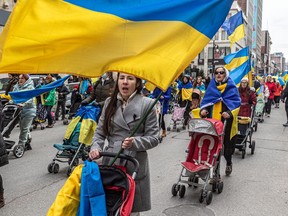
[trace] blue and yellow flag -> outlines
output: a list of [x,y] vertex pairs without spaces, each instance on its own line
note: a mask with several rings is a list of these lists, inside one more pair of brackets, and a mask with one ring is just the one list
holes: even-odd
[[229,70],[232,70],[238,67],[244,63],[244,62],[248,60],[249,56],[249,46],[246,47],[234,53],[232,53],[224,57],[225,64],[226,62],[225,68]]
[[148,81],[154,84],[163,90],[167,89],[172,82],[176,79],[209,42],[224,21],[234,0],[211,0],[207,1],[189,0],[156,0],[134,1],[128,0],[114,1],[92,0],[18,0],[0,38],[0,73],[65,73],[90,77],[97,77],[108,71],[116,71],[129,73]]
[[92,143],[93,136],[97,126],[96,122],[97,122],[101,110],[99,106],[89,105],[85,106],[81,106],[72,120],[69,124],[66,130],[66,132],[64,138],[68,140],[77,126],[80,121],[81,121],[80,132],[78,142],[87,145],[91,145]]
[[282,77],[285,83],[288,81],[288,71],[284,71],[282,74]]
[[238,67],[230,72],[230,75],[231,79],[236,83],[234,84],[238,84],[242,81],[240,80],[251,71],[251,66],[250,59],[248,59],[248,60]]
[[231,44],[231,45],[238,41],[244,37],[245,37],[244,23],[243,20],[242,11],[239,11],[239,12],[235,14],[228,19],[223,23],[222,28],[227,32],[229,40],[230,40]]
[[35,89],[31,90],[16,92],[9,92],[9,94],[11,97],[14,103],[23,103],[27,101],[32,98],[33,98],[42,94],[50,91],[63,85],[66,80],[71,76],[69,75],[47,85],[44,85],[40,88]]

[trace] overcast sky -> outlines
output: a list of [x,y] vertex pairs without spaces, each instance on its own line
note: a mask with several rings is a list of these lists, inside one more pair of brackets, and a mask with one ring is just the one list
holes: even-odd
[[286,0],[263,0],[263,7],[262,26],[262,30],[267,30],[269,31],[272,42],[272,53],[275,52],[283,52],[286,59],[288,59],[288,1]]

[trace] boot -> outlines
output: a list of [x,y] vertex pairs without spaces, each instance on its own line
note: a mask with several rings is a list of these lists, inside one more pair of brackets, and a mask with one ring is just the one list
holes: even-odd
[[5,205],[4,198],[4,192],[0,192],[0,208],[1,208]]
[[161,137],[163,137],[161,138],[166,137],[167,133],[166,135],[166,130],[162,130],[162,131]]

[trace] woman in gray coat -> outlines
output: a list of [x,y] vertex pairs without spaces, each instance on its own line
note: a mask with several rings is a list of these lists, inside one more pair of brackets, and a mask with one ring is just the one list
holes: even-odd
[[[142,80],[131,75],[120,73],[117,79],[115,90],[111,97],[106,100],[99,121],[97,129],[94,135],[92,148],[89,155],[90,159],[95,159],[99,158],[99,152],[103,150],[105,139],[108,139],[108,145],[104,151],[117,152],[123,147],[125,154],[135,157],[139,162],[140,165],[138,174],[135,180],[136,186],[135,197],[132,212],[136,215],[135,213],[150,210],[151,208],[150,183],[149,168],[147,150],[157,146],[158,142],[158,128],[156,112],[155,108],[150,112],[145,122],[141,126],[134,136],[135,137],[130,137],[131,133],[146,112],[153,103],[153,99],[151,99],[141,96],[140,92],[142,88]],[[132,170],[129,163],[126,164],[120,160],[116,162],[121,165],[126,165],[127,171],[130,175]],[[109,163],[109,159],[104,158],[103,163],[105,164]]]

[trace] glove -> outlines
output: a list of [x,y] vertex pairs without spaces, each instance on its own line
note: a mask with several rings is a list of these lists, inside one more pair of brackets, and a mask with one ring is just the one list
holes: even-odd
[[85,106],[89,104],[89,102],[84,100],[81,102],[82,107],[83,106]]

